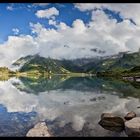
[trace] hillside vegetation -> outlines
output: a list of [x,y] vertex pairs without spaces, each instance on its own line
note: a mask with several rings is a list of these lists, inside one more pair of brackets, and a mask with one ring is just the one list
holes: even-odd
[[140,76],[140,52],[137,52],[133,53],[125,53],[120,55],[114,56],[116,57],[112,56],[105,58],[103,57],[99,59],[95,58],[91,59],[90,57],[89,59],[85,58],[72,60],[57,60],[55,59],[42,57],[38,55],[31,55],[24,57],[22,57],[12,64],[15,66],[20,66],[19,70],[14,72],[5,67],[0,68],[0,75],[16,75],[17,77],[24,76],[30,76],[34,78],[37,77],[37,78],[42,75],[51,75],[56,74],[60,75],[81,76],[91,74],[97,74],[97,76],[113,76],[117,77],[126,76]]

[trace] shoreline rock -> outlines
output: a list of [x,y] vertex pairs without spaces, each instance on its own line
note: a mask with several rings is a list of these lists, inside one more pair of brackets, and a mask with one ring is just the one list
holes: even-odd
[[102,113],[101,118],[102,119],[106,117],[113,117],[115,116],[111,113]]
[[133,137],[140,137],[140,117],[136,117],[130,120],[125,122],[125,131],[128,136]]
[[101,120],[99,122],[100,125],[105,129],[112,131],[120,132],[124,130],[124,122],[123,118],[116,116],[115,116],[111,113],[103,113],[101,116]]
[[26,137],[51,137],[51,135],[48,130],[48,127],[47,127],[45,122],[40,122],[38,123],[31,129],[27,132]]
[[129,137],[140,137],[140,117],[135,117],[137,116],[135,112],[132,111],[128,113],[124,116],[124,119],[120,118],[122,117],[115,116],[111,113],[104,113],[101,115],[101,119],[99,123],[103,128],[111,131],[122,132],[120,131],[125,132],[125,134]]
[[136,117],[136,113],[132,111],[128,113],[127,113],[125,117],[124,116],[125,120],[130,120],[135,117]]

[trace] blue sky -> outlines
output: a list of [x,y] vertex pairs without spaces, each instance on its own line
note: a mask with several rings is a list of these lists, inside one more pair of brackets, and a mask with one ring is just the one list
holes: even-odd
[[70,3],[0,3],[0,8],[0,66],[11,66],[13,62],[22,57],[29,55],[39,54],[44,57],[49,57],[57,59],[69,59],[99,57],[117,54],[117,53],[127,51],[136,52],[140,47],[140,43],[139,39],[140,31],[140,4],[113,4],[83,3],[76,3],[74,4]]
[[[20,34],[31,34],[31,31],[29,25],[30,22],[35,23],[39,22],[39,23],[43,24],[46,28],[56,28],[53,26],[48,24],[48,19],[42,18],[41,19],[36,16],[35,13],[38,10],[43,10],[48,8],[55,7],[59,10],[60,14],[56,17],[57,22],[65,22],[67,25],[72,26],[73,21],[77,19],[82,19],[84,23],[88,23],[90,21],[91,15],[91,11],[81,11],[73,6],[75,5],[71,3],[52,3],[45,6],[38,6],[40,5],[35,6],[34,7],[32,3],[17,3],[11,4],[5,3],[1,3],[0,6],[0,30],[1,28],[0,35],[0,42],[2,42],[6,40],[9,35],[13,35],[15,33],[11,30],[14,28],[18,28]],[[119,13],[114,13],[116,12],[106,9],[104,9],[104,12],[111,18],[116,18],[120,23],[123,19],[119,16]],[[12,9],[7,9],[8,7],[12,7]]]
[[[50,26],[47,19],[39,19],[35,14],[36,11],[38,10],[42,10],[48,8],[55,7],[59,10],[60,14],[60,15],[56,17],[57,22],[62,21],[68,24],[67,25],[71,26],[73,21],[78,18],[82,19],[86,24],[90,19],[91,14],[88,12],[81,12],[76,8],[74,8],[73,4],[70,3],[58,4],[53,3],[46,6],[33,6],[32,4],[28,3],[21,4],[17,3],[12,4],[2,3],[4,4],[0,4],[0,29],[1,27],[0,35],[1,41],[6,40],[8,36],[9,35],[13,35],[12,29],[14,28],[18,28],[19,29],[21,34],[30,34],[31,32],[29,25],[30,22],[35,23],[39,22],[40,23],[44,25],[48,28],[55,28],[54,26]],[[13,7],[13,10],[7,10],[7,8],[8,6]],[[31,8],[28,7],[31,6]],[[87,14],[88,13],[90,14]]]

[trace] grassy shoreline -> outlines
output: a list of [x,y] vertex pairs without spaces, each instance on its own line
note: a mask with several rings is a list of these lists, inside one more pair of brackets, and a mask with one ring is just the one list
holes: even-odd
[[44,71],[36,70],[36,69],[23,72],[19,71],[12,71],[5,67],[3,68],[1,68],[0,73],[0,80],[6,80],[12,77],[17,77],[15,78],[24,77],[28,77],[33,79],[37,79],[42,76],[46,78],[50,78],[52,76],[65,76],[66,78],[73,77],[95,77],[93,76],[102,77],[108,77],[122,80],[125,76],[126,78],[127,80],[127,77],[132,79],[133,77],[135,80],[135,77],[140,77],[139,67],[137,68],[121,72],[119,71],[108,71],[93,73],[87,73],[81,72],[83,73],[77,72],[73,72],[59,73],[55,73]]

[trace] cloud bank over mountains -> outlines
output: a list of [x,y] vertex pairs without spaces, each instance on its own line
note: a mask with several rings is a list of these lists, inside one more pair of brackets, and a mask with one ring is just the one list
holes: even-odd
[[[14,61],[23,56],[32,55],[38,53],[42,56],[46,57],[50,57],[58,59],[71,59],[87,57],[92,57],[115,54],[119,52],[128,51],[133,51],[131,52],[137,51],[140,47],[139,34],[140,36],[140,25],[139,27],[140,22],[139,18],[140,12],[140,4],[93,4],[87,3],[89,4],[75,4],[75,8],[79,9],[82,12],[90,11],[92,14],[90,22],[86,23],[81,19],[79,18],[73,21],[72,26],[67,25],[65,22],[56,20],[56,16],[58,16],[62,13],[54,7],[52,7],[47,9],[39,10],[34,13],[39,18],[46,18],[50,19],[49,22],[50,25],[54,26],[54,28],[48,28],[39,22],[35,23],[30,22],[29,25],[31,30],[31,34],[27,35],[19,34],[15,36],[9,36],[6,42],[0,44],[0,66],[10,66]],[[117,19],[109,17],[102,9],[106,8],[116,12],[120,12],[120,16],[123,18],[123,22],[117,22]],[[98,53],[95,51],[90,51],[96,48],[103,51],[106,53]],[[136,24],[136,25],[132,23],[129,19],[132,19]],[[70,47],[63,47],[67,45]]]

